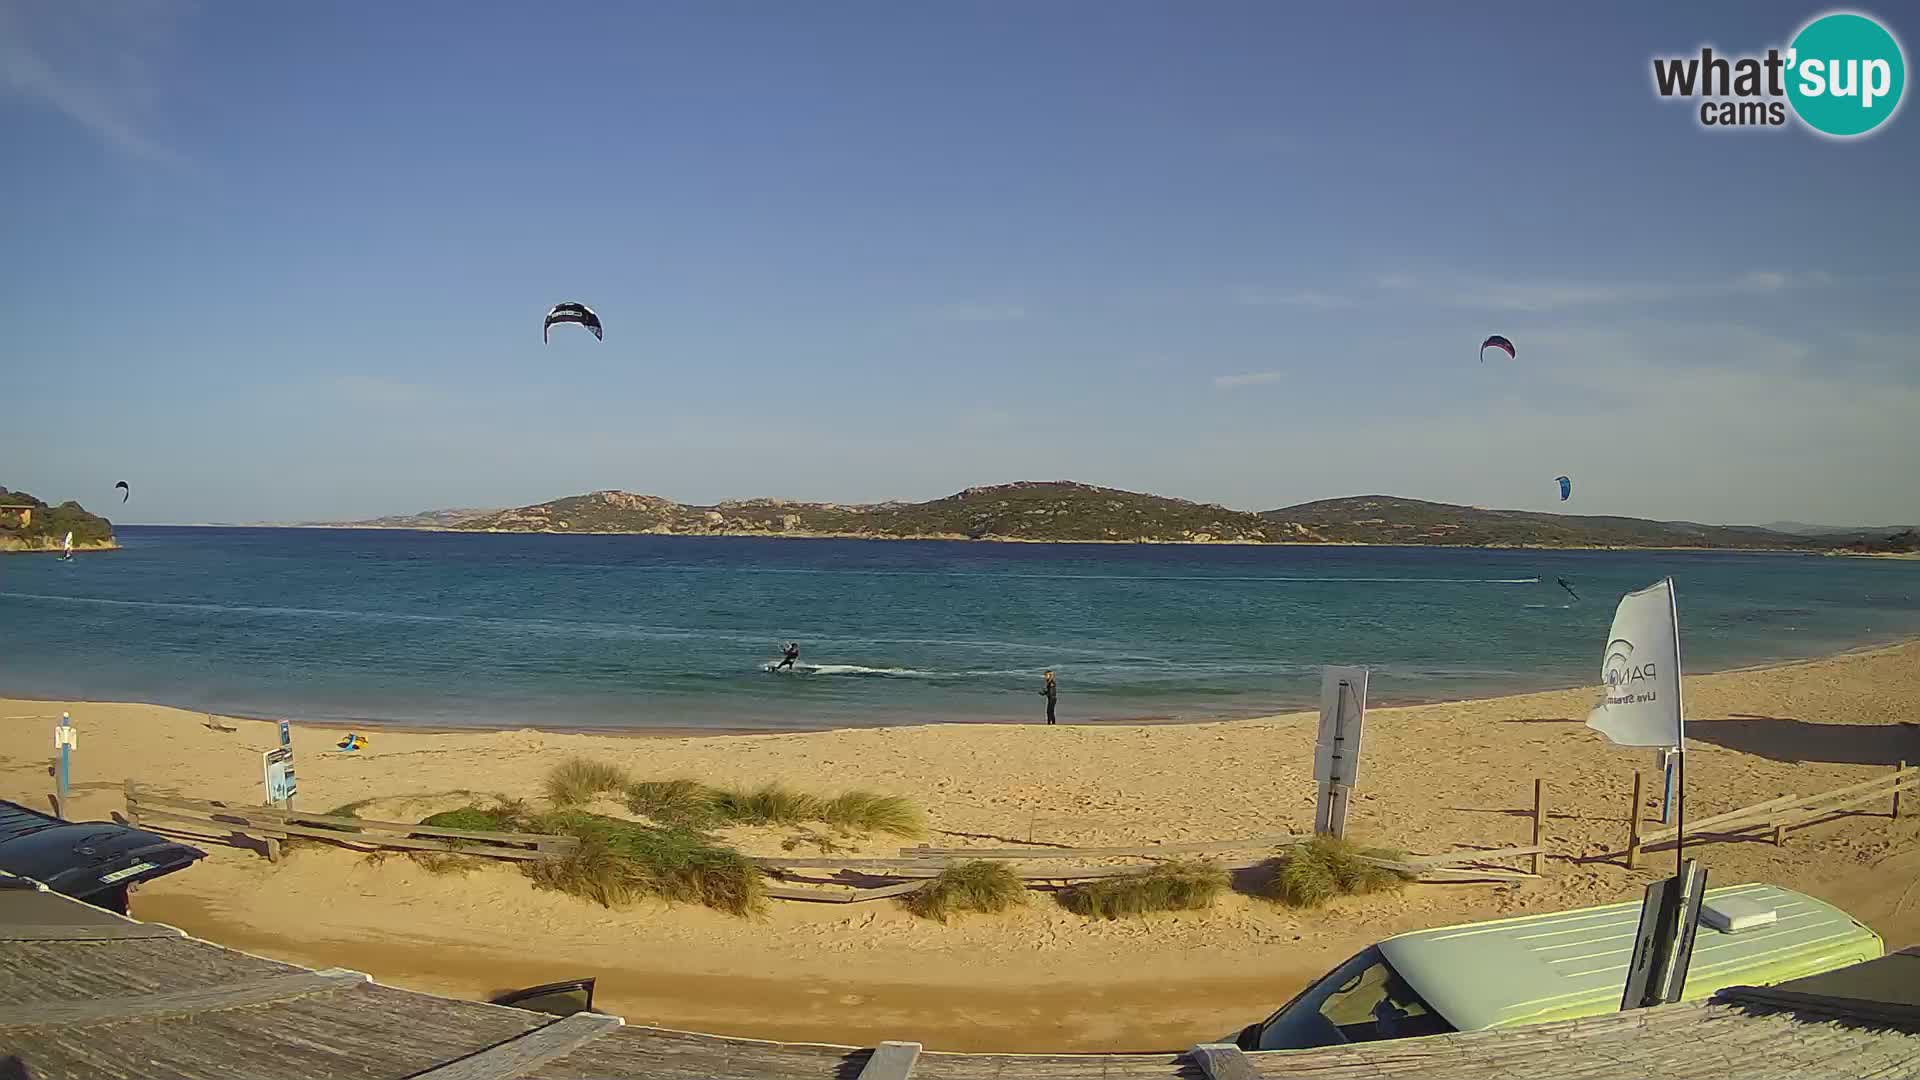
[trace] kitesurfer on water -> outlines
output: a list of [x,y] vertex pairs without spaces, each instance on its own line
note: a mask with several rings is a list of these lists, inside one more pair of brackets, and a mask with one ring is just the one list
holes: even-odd
[[790,669],[801,654],[797,642],[789,641],[783,648],[783,659],[772,670]]

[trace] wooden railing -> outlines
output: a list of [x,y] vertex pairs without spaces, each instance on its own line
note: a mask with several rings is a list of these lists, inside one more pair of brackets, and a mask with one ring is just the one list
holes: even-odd
[[131,825],[164,822],[227,831],[265,841],[270,860],[278,861],[280,843],[290,837],[317,839],[351,847],[424,851],[523,861],[563,857],[577,848],[576,837],[469,830],[304,813],[271,806],[236,805],[214,800],[202,800],[155,793],[129,780],[125,782],[126,813]]
[[[1785,796],[1685,823],[1689,842],[1709,832],[1722,835],[1770,827],[1775,845],[1783,843],[1788,831],[1830,817],[1839,811],[1891,798],[1890,816],[1897,820],[1901,812],[1901,792],[1920,788],[1920,767],[1910,767],[1903,760],[1887,775],[1818,794]],[[1678,834],[1677,826],[1643,833],[1640,827],[1639,785],[1636,773],[1635,798],[1630,817],[1626,855],[1628,868],[1635,868],[1642,853],[1647,849],[1672,842]]]

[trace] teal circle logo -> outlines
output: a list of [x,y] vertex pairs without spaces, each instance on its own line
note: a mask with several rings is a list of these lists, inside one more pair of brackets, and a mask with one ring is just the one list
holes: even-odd
[[1904,55],[1897,39],[1877,21],[1859,14],[1846,12],[1827,14],[1808,23],[1792,41],[1788,54],[1788,97],[1798,118],[1816,131],[1832,137],[1848,138],[1867,134],[1885,123],[1898,109],[1903,96],[1905,77]]

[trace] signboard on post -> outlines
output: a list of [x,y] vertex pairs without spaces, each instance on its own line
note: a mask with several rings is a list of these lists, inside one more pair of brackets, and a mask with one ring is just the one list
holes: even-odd
[[1343,837],[1349,799],[1356,784],[1361,750],[1368,674],[1368,668],[1354,666],[1328,666],[1323,671],[1321,719],[1315,749],[1315,777],[1318,787],[1314,828],[1316,833]]
[[271,804],[286,804],[296,795],[296,781],[294,773],[293,752],[286,746],[263,753],[263,763],[267,801]]

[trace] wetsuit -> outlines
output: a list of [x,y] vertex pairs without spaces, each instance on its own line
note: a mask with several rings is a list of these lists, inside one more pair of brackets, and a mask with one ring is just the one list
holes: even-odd
[[791,668],[800,655],[800,651],[797,644],[790,643],[784,651],[782,660],[774,670],[779,670],[785,668]]
[[1048,681],[1039,693],[1046,698],[1047,725],[1052,725],[1056,724],[1055,710],[1058,696],[1057,683],[1053,681]]

